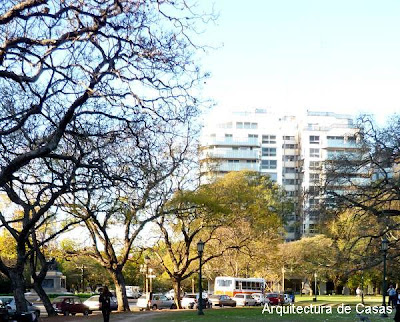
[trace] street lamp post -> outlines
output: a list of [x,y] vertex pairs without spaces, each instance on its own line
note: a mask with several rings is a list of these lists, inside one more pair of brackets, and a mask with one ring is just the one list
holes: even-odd
[[317,274],[315,271],[314,276],[315,281],[314,290],[315,296],[313,300],[315,302],[317,302]]
[[[150,260],[149,256],[146,256],[144,259],[144,265],[143,263],[140,267],[140,272],[143,273],[144,277],[144,288],[146,296],[147,302],[147,310],[151,309],[150,308],[149,305],[150,301],[149,286],[149,264]],[[152,290],[151,279],[150,282],[150,293]]]
[[282,290],[284,294],[285,292],[285,268],[283,265],[282,270]]
[[152,293],[152,281],[153,277],[152,272],[153,274],[153,269],[151,268],[149,268],[149,273],[150,273],[148,277],[150,282],[150,293]]
[[364,300],[364,276],[365,264],[365,260],[363,259],[362,258],[360,262],[361,276],[361,302],[364,306],[365,305]]
[[199,300],[198,311],[198,315],[204,315],[203,309],[202,292],[202,257],[205,243],[204,242],[200,240],[197,244],[197,249],[199,257]]
[[381,249],[383,253],[383,273],[382,292],[383,300],[382,304],[384,308],[384,313],[381,314],[381,317],[388,317],[387,313],[386,312],[386,260],[388,248],[388,241],[386,237],[386,236],[382,239]]

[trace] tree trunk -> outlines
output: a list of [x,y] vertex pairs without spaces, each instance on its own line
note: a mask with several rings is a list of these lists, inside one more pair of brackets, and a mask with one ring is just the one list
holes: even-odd
[[33,287],[36,292],[42,301],[48,315],[49,316],[56,316],[57,314],[48,296],[45,292],[42,286],[42,282],[43,282],[46,276],[49,267],[43,254],[38,250],[36,250],[36,254],[41,263],[41,266],[39,274],[36,274],[36,265],[35,256],[33,255],[30,256],[30,264],[31,276],[33,280]]
[[27,306],[24,294],[25,290],[25,281],[23,273],[24,268],[24,264],[17,264],[17,266],[16,267],[9,270],[9,274],[12,286],[14,298],[15,298],[16,305],[16,309],[17,313],[26,312],[27,310]]
[[174,300],[175,304],[178,309],[182,309],[181,302],[181,283],[182,281],[180,276],[176,277],[174,277],[173,282],[174,296]]
[[34,279],[33,287],[36,292],[42,301],[48,315],[49,316],[56,316],[57,314],[55,311],[49,298],[43,289],[41,283],[43,282],[35,281]]
[[117,297],[118,305],[118,311],[130,311],[128,300],[126,294],[126,286],[124,277],[121,270],[118,270],[108,269],[112,277],[113,281],[115,285],[115,289]]

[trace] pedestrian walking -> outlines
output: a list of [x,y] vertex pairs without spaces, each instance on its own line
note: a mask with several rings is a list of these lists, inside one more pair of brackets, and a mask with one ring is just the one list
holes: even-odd
[[396,322],[400,322],[400,291],[399,287],[396,291],[396,312],[394,317],[394,321]]
[[107,286],[104,286],[104,287],[101,294],[100,293],[99,301],[101,304],[101,309],[103,317],[104,322],[109,322],[110,318],[111,306],[111,300],[112,294],[109,290]]
[[392,286],[394,285],[390,285],[388,290],[387,291],[387,292],[389,296],[389,304],[393,309],[397,304],[397,294],[396,289]]

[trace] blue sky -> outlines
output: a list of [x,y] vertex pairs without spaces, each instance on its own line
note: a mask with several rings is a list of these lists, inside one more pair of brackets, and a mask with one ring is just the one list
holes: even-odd
[[367,112],[376,114],[380,118],[400,110],[400,1],[384,0],[380,1],[340,0],[329,1],[321,0],[217,0],[214,7],[220,16],[215,26],[210,25],[204,36],[205,41],[220,48],[209,53],[202,63],[204,68],[211,72],[211,78],[204,87],[204,94],[214,99],[217,104],[216,110],[239,108],[270,107],[294,113],[305,109],[349,113]]

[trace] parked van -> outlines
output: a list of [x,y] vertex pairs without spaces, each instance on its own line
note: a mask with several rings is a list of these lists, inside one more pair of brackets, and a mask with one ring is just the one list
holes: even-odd
[[128,298],[138,299],[141,295],[139,289],[140,291],[140,287],[138,286],[132,286],[128,285],[127,287],[126,285],[126,294]]

